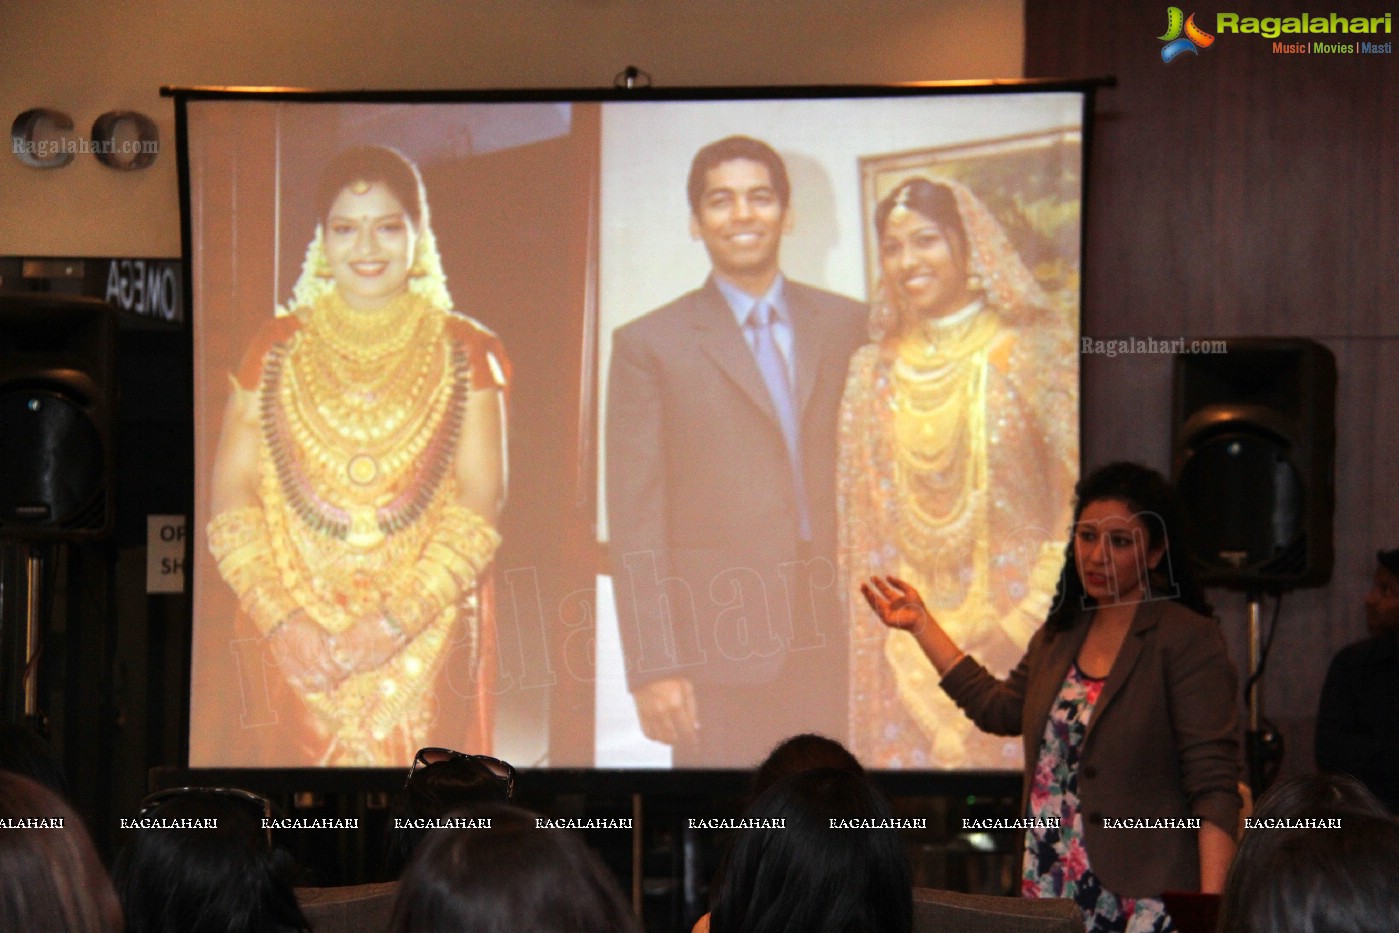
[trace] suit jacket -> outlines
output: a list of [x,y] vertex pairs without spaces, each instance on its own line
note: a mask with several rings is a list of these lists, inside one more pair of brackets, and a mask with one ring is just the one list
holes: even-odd
[[793,329],[794,389],[812,534],[811,547],[801,548],[789,456],[774,407],[751,350],[724,297],[711,279],[702,287],[615,330],[609,377],[606,442],[608,522],[613,576],[630,687],[677,675],[708,683],[759,683],[773,679],[791,648],[814,648],[846,636],[833,630],[839,618],[834,561],[836,422],[849,357],[866,339],[866,308],[848,298],[787,280],[784,290]]
[[[1128,897],[1159,896],[1164,890],[1199,890],[1198,832],[1194,830],[1110,828],[1104,820],[1204,818],[1234,835],[1239,813],[1240,741],[1235,673],[1217,623],[1168,600],[1141,604],[1091,714],[1079,761],[1078,786],[1089,864],[1110,891]],[[943,688],[982,729],[1001,735],[1022,734],[1026,753],[1022,804],[1026,806],[1050,710],[1087,634],[1092,615],[1085,613],[1066,631],[1053,634],[1044,626],[1033,636],[1023,659],[1003,682],[969,657],[957,662],[942,679]]]

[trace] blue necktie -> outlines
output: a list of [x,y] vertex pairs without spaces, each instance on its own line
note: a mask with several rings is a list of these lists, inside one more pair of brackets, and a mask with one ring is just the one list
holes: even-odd
[[798,513],[801,541],[811,541],[811,532],[800,447],[796,407],[787,365],[774,337],[773,328],[775,309],[766,301],[759,301],[751,311],[746,325],[752,335],[752,347],[759,370],[773,402],[788,451],[793,474],[793,489]]

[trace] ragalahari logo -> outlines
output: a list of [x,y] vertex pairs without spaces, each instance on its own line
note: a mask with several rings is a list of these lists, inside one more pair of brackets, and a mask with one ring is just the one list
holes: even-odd
[[1170,6],[1168,10],[1168,27],[1166,33],[1157,38],[1167,43],[1161,50],[1161,55],[1164,62],[1168,64],[1181,54],[1188,51],[1192,54],[1198,54],[1196,49],[1209,47],[1215,41],[1215,37],[1202,31],[1195,25],[1193,12],[1189,17],[1184,17],[1181,8]]

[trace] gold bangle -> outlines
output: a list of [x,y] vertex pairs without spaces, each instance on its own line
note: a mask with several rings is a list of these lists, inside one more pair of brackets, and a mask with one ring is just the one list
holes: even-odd
[[418,636],[444,610],[456,604],[463,594],[473,587],[481,572],[490,562],[501,540],[499,535],[480,515],[459,503],[445,508],[442,521],[427,542],[417,563],[404,581],[388,599],[386,612],[409,638]]
[[207,526],[208,544],[211,553],[221,562],[227,556],[238,550],[250,545],[266,541],[267,535],[261,509],[255,505],[247,505],[222,512],[212,518]]
[[243,611],[265,637],[280,628],[285,621],[302,608],[281,583],[272,556],[270,540],[261,509],[253,504],[221,512],[208,523],[209,548],[223,577],[238,598]]

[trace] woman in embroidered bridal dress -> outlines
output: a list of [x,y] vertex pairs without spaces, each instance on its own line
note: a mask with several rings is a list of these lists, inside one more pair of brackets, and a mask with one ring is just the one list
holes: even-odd
[[984,203],[956,182],[915,177],[904,180],[876,205],[874,220],[881,280],[872,315],[872,341],[853,356],[841,411],[839,487],[842,575],[850,600],[852,633],[851,748],[868,767],[1020,768],[1020,743],[980,733],[937,687],[935,675],[914,643],[869,617],[858,587],[872,576],[890,574],[914,585],[952,637],[1003,677],[1016,664],[1049,608],[1068,533],[1071,494],[1077,471],[1077,375],[1071,329],[1055,312]]

